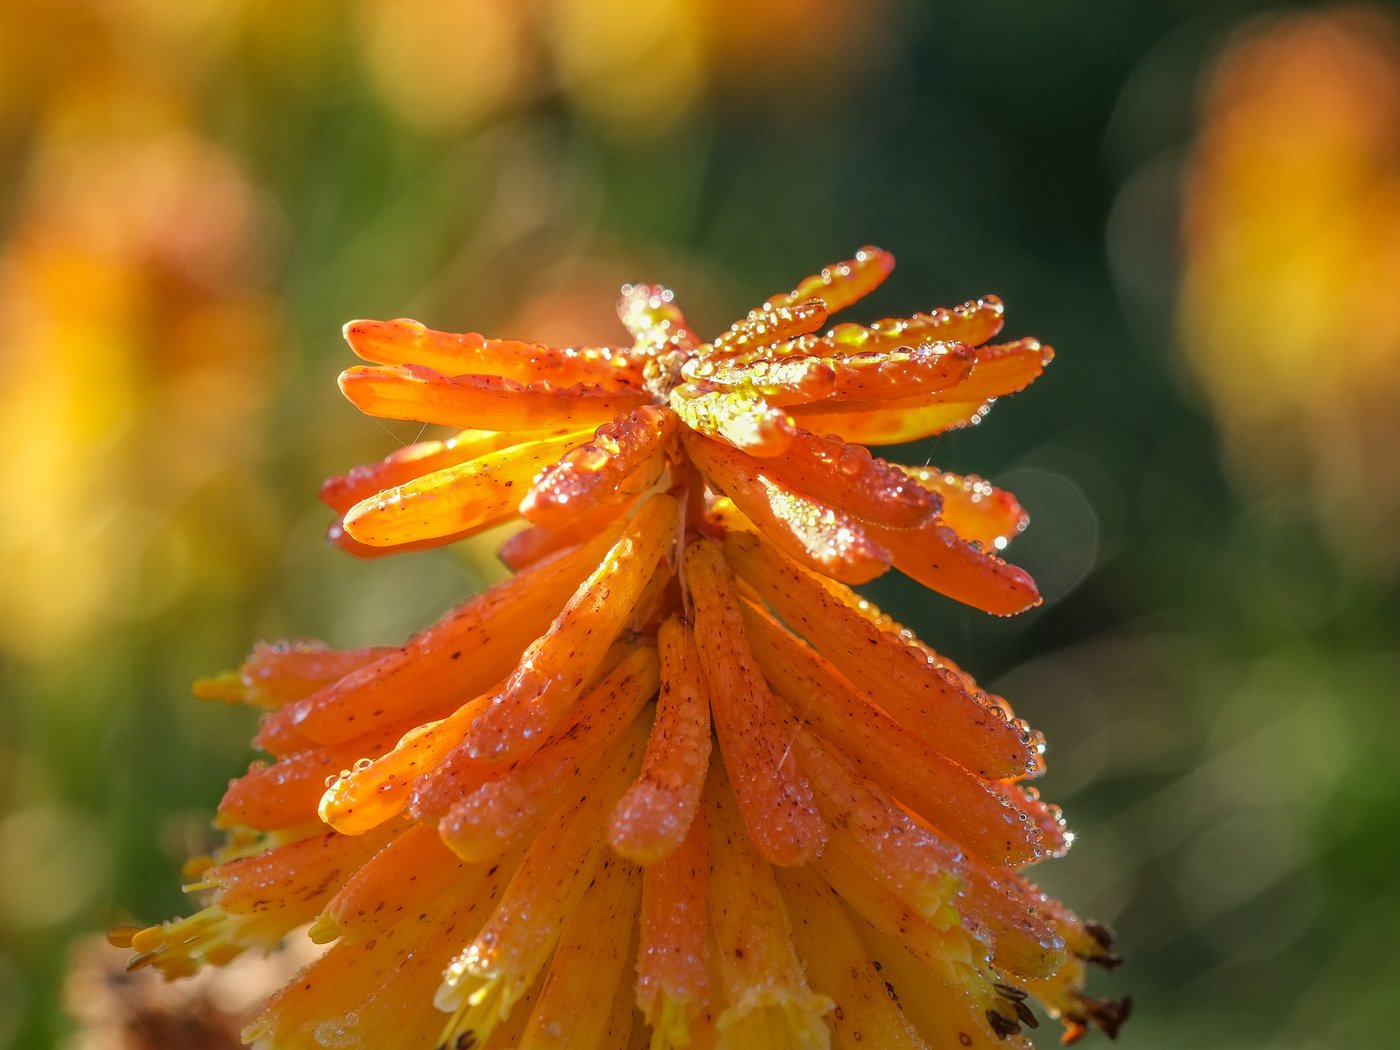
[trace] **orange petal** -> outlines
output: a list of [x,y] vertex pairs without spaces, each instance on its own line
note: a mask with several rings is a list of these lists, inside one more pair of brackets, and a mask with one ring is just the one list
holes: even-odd
[[358,502],[381,491],[407,482],[431,472],[463,463],[495,451],[549,435],[542,433],[500,433],[492,431],[466,430],[446,440],[419,441],[399,448],[379,462],[355,467],[345,474],[330,477],[322,484],[320,495],[322,502],[342,515]]
[[725,1044],[737,1047],[779,1046],[814,1047],[823,1045],[827,1032],[821,1016],[834,1008],[831,1000],[810,990],[792,940],[789,921],[772,872],[753,836],[753,826],[728,784],[726,764],[715,763],[708,785],[707,821],[709,833],[709,898],[711,931],[727,1006],[719,1018],[717,1029],[728,1038]]
[[[485,861],[495,857],[585,781],[602,758],[622,746],[616,742],[655,693],[659,682],[659,663],[654,649],[635,649],[577,705],[566,726],[538,751],[457,802],[439,823],[439,832],[449,848],[468,861]],[[641,752],[650,720],[629,734],[629,744]]]
[[861,445],[848,444],[835,437],[819,437],[805,430],[798,430],[790,447],[782,457],[764,461],[761,469],[786,487],[862,519],[895,528],[915,527],[939,514],[942,499],[929,486],[914,481],[900,468],[874,457]]
[[1001,550],[1028,525],[1029,517],[1012,494],[997,488],[976,475],[960,475],[930,467],[902,467],[903,472],[928,491],[938,495],[942,501],[941,519],[965,541],[981,544],[984,548]]
[[797,427],[787,412],[771,405],[755,392],[741,389],[725,390],[694,383],[681,383],[672,390],[669,397],[669,405],[685,426],[701,434],[716,438],[756,456],[767,457],[780,455],[791,442]]
[[[1030,1043],[1016,1034],[1020,1026],[1016,1002],[1000,995],[971,937],[959,931],[949,931],[945,938],[928,943],[919,930],[905,933],[884,923],[861,924],[858,931],[872,957],[879,961],[880,971],[908,1020],[931,1047],[954,1047],[964,1050],[1029,1050]],[[1000,1031],[993,1029],[989,1012],[995,1012]]]
[[770,863],[788,865],[805,863],[822,850],[827,832],[815,805],[810,787],[795,767],[780,710],[763,680],[746,636],[732,575],[717,541],[697,538],[687,545],[683,564],[685,579],[694,608],[695,635],[708,683],[713,716],[725,762],[731,776],[749,832],[763,857]]
[[340,375],[340,388],[348,399],[368,415],[498,431],[535,430],[566,426],[596,425],[651,401],[647,394],[627,388],[585,383],[559,387],[547,382],[526,383],[491,375],[462,375],[449,378],[433,370],[415,365],[379,367],[355,366]]
[[900,410],[959,405],[980,404],[1019,392],[1041,375],[1054,356],[1053,349],[1031,338],[1024,338],[1011,343],[982,346],[973,350],[974,364],[967,378],[953,386],[903,397],[861,400],[854,397],[844,399],[840,408],[847,412]]
[[889,350],[855,353],[829,362],[835,378],[828,398],[835,408],[846,402],[865,404],[871,401],[900,401],[923,394],[956,390],[972,371],[974,350],[961,344],[933,342],[913,347],[898,347]]
[[390,556],[436,549],[475,535],[483,528],[502,523],[505,517],[477,527],[439,536],[432,536],[401,543],[382,545],[372,545],[361,542],[345,531],[343,518],[335,520],[327,530],[327,542],[343,552],[362,560],[375,560]]
[[378,728],[350,740],[295,753],[279,758],[273,763],[255,762],[244,776],[232,781],[219,806],[218,822],[223,827],[242,826],[263,831],[294,827],[316,821],[318,804],[329,780],[362,760],[379,755],[391,747],[406,727],[400,724]]
[[580,787],[583,793],[576,806],[565,807],[553,816],[530,845],[493,913],[472,942],[448,965],[434,1000],[440,1009],[453,1014],[447,1030],[446,1042],[470,1032],[482,1044],[534,981],[554,949],[562,929],[589,884],[605,847],[603,833],[607,812],[639,769],[642,752],[640,742],[634,753],[607,755],[597,778]]
[[609,503],[577,516],[567,525],[559,528],[527,527],[513,534],[497,550],[497,558],[513,572],[520,572],[552,554],[578,545],[618,521],[631,510],[635,501],[625,500],[619,503]]
[[616,348],[555,348],[537,343],[506,339],[489,339],[477,333],[448,333],[430,329],[411,318],[386,321],[358,320],[347,323],[342,330],[351,348],[362,358],[385,365],[418,364],[450,376],[469,374],[498,375],[522,381],[546,380],[558,384],[585,382],[603,383],[636,382],[633,362]]
[[843,363],[810,356],[795,356],[776,360],[761,359],[751,362],[728,362],[704,358],[693,358],[681,369],[684,378],[706,388],[757,396],[767,404],[778,407],[821,400],[832,396],[837,387],[837,377]]
[[636,348],[657,353],[669,346],[689,351],[700,344],[700,340],[689,327],[670,290],[660,285],[630,284],[623,287],[617,306],[618,317],[636,341]]
[[565,529],[586,514],[635,497],[650,488],[666,467],[666,445],[675,433],[676,417],[671,411],[655,406],[646,406],[597,429],[593,439],[564,455],[557,463],[545,468],[520,504],[520,511],[531,523],[550,528]]
[[885,979],[863,945],[851,917],[838,896],[810,867],[776,870],[774,874],[788,906],[794,942],[812,987],[839,1004],[829,1020],[838,1047],[870,1047],[882,1050],[927,1050],[927,1046],[911,1028],[895,998],[890,993]]
[[521,757],[534,751],[580,694],[610,646],[628,622],[662,558],[672,546],[679,519],[678,505],[670,495],[657,494],[644,503],[596,569],[579,587],[547,630],[530,645],[492,707],[479,717],[468,738],[468,748],[475,757],[496,761]]
[[414,782],[421,774],[437,765],[448,752],[461,743],[475,720],[491,701],[493,693],[487,692],[463,705],[446,718],[417,726],[401,737],[389,752],[356,764],[326,786],[318,805],[318,815],[322,821],[346,835],[362,834],[400,813],[408,803]]
[[1043,852],[1041,831],[1002,796],[996,782],[987,782],[959,767],[873,705],[810,650],[765,616],[751,612],[746,621],[761,672],[794,717],[843,752],[859,775],[878,784],[949,839],[989,862],[1019,867],[1041,858]]
[[476,696],[510,673],[521,651],[544,631],[570,594],[597,564],[622,529],[618,525],[573,551],[559,554],[470,599],[390,653],[304,699],[293,702],[264,719],[256,743],[276,755],[302,749],[313,743],[335,743],[361,734],[378,724],[398,724],[412,717],[440,717],[456,709],[463,696]]
[[586,431],[510,447],[453,467],[445,468],[369,497],[351,508],[344,517],[344,529],[352,538],[372,546],[385,546],[459,534],[512,517],[536,474],[587,439]]
[[964,861],[960,850],[900,807],[886,791],[857,775],[837,749],[822,744],[807,731],[794,736],[799,765],[812,784],[819,807],[830,829],[831,847],[842,849],[876,880],[932,922],[944,915],[957,892]]
[[793,413],[803,427],[816,432],[832,432],[853,443],[868,445],[897,445],[976,424],[988,413],[991,404],[984,402],[958,403],[928,403],[926,399],[910,399],[893,402],[866,402],[859,405],[832,402],[793,406]]
[[743,319],[732,324],[729,330],[714,340],[711,352],[717,356],[730,356],[817,331],[827,319],[829,312],[825,303],[819,296],[787,305],[774,307],[766,306],[752,311]]
[[641,881],[639,869],[620,857],[605,855],[574,913],[564,927],[523,1034],[510,1044],[530,1050],[589,1050],[610,1045],[602,1041],[607,1031],[618,987],[623,984],[630,963]]
[[790,307],[813,298],[819,299],[826,305],[828,314],[834,314],[862,298],[881,284],[893,269],[895,261],[893,255],[874,246],[866,246],[858,251],[854,258],[830,265],[817,274],[804,278],[791,293],[772,297],[765,302],[764,307],[771,310],[783,307]]
[[1003,323],[1004,307],[1000,299],[993,295],[950,309],[941,307],[930,313],[919,313],[907,318],[886,318],[867,326],[845,323],[834,326],[822,339],[832,352],[838,349],[850,352],[876,351],[916,345],[932,340],[963,343],[972,346],[980,345],[1000,331]]
[[933,521],[916,529],[896,530],[874,525],[868,526],[872,535],[889,549],[896,568],[925,586],[956,600],[996,615],[1012,615],[1040,604],[1041,599],[1034,581],[1026,571],[976,547],[960,538],[954,530],[940,521]]
[[992,963],[999,971],[1023,980],[1050,977],[1066,962],[1065,939],[1057,931],[1053,916],[1058,905],[1024,879],[1012,872],[993,868],[972,857],[967,861],[958,906],[963,916],[963,927],[990,947]]
[[638,863],[654,865],[680,846],[698,809],[711,748],[709,701],[700,656],[692,633],[675,615],[661,624],[657,638],[661,659],[660,691],[654,725],[639,780],[623,795],[612,815],[608,839],[614,850]]
[[636,983],[636,1002],[652,1028],[662,1030],[664,1036],[674,1035],[668,1030],[678,1026],[684,1034],[693,1015],[709,1001],[710,991],[707,907],[708,867],[708,835],[704,808],[699,808],[680,846],[663,859],[644,868]]
[[317,926],[327,934],[333,933],[345,940],[356,940],[382,932],[420,912],[440,906],[455,891],[461,891],[479,880],[482,870],[468,865],[444,846],[434,828],[415,824],[398,835],[353,874],[326,905]]
[[226,913],[253,917],[260,928],[279,935],[314,918],[344,882],[403,828],[395,825],[370,836],[348,838],[332,831],[307,837],[289,844],[211,867],[201,876],[204,883],[215,887],[215,901]]
[[270,709],[277,709],[289,702],[301,698],[392,651],[390,647],[364,647],[335,651],[317,640],[257,644],[238,672],[195,682],[194,694],[201,699],[245,703]]
[[801,634],[851,682],[867,684],[869,697],[877,696],[879,706],[911,731],[934,744],[941,753],[978,776],[994,779],[1038,774],[1042,768],[1042,740],[957,668],[926,647],[910,641],[893,621],[883,624],[879,612],[853,592],[830,584],[785,558],[752,534],[734,533],[726,539],[726,555],[737,572],[796,631]]
[[686,433],[684,441],[687,452],[714,488],[728,496],[745,516],[787,554],[823,574],[850,583],[865,583],[888,569],[889,557],[884,548],[870,538],[869,529],[847,514],[780,485],[769,477],[762,462],[721,444]]

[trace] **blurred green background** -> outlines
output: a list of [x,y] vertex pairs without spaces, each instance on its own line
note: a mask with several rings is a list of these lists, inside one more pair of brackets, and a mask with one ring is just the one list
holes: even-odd
[[1400,667],[1400,10],[1220,2],[701,0],[9,0],[0,12],[0,829],[0,1048],[73,1045],[60,993],[72,939],[134,914],[150,921],[181,912],[179,862],[203,842],[222,786],[246,766],[253,714],[190,699],[191,679],[235,665],[256,638],[312,637],[347,646],[402,637],[498,572],[484,547],[357,563],[324,545],[318,481],[416,436],[358,415],[336,392],[345,319],[410,315],[441,327],[572,343],[617,341],[616,286],[634,279],[669,283],[703,333],[866,242],[893,250],[901,267],[859,312],[866,320],[997,293],[1007,301],[1010,335],[1035,334],[1060,350],[1046,377],[972,429],[902,450],[900,458],[980,473],[1020,494],[1033,526],[1008,552],[1041,580],[1044,608],[997,622],[881,579],[875,599],[1014,703],[1050,740],[1046,796],[1062,803],[1080,839],[1069,857],[1035,874],[1079,910],[1116,926],[1128,963],[1093,990],[1136,997],[1128,1047],[1333,1047],[1384,1043],[1400,971],[1400,752],[1396,698]]

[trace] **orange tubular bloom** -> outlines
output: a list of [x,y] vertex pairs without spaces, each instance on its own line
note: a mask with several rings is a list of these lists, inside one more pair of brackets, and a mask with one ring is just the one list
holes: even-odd
[[627,285],[617,306],[630,344],[575,348],[436,331],[410,320],[350,322],[345,339],[368,362],[341,375],[343,392],[368,414],[457,427],[331,479],[322,487],[335,546],[364,558],[426,550],[512,520],[523,525],[499,551],[512,575],[399,645],[337,650],[312,641],[257,646],[241,669],[198,682],[198,696],[262,708],[257,744],[270,755],[231,784],[218,811],[229,844],[186,869],[207,905],[183,920],[110,934],[136,953],[130,964],[177,977],[273,945],[302,923],[327,952],[268,1004],[244,1034],[262,1050],[385,1045],[411,1050],[546,1048],[745,1050],[1028,1046],[1032,995],[1074,1040],[1092,1026],[1115,1033],[1130,1005],[1084,994],[1086,964],[1116,965],[1111,934],[1038,890],[1020,869],[1064,852],[1071,839],[1059,811],[1024,783],[1043,772],[1043,742],[1003,700],[850,589],[895,568],[929,589],[993,614],[1012,615],[1040,601],[1031,577],[998,556],[1027,525],[1016,499],[979,478],[889,462],[867,451],[967,425],[1038,376],[1054,354],[1031,338],[994,345],[1005,311],[994,296],[914,316],[822,327],[890,275],[893,256],[869,246],[772,297],[706,343],[661,285]]

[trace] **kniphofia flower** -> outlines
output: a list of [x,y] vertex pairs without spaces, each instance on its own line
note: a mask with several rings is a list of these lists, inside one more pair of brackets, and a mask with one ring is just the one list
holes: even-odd
[[1014,614],[1040,601],[1032,579],[997,554],[1027,523],[1015,498],[978,478],[888,463],[865,450],[966,426],[1041,374],[1052,352],[1031,338],[992,344],[1004,312],[995,298],[866,326],[826,321],[879,284],[894,266],[890,254],[870,247],[766,302],[708,343],[691,331],[666,288],[626,286],[618,308],[632,345],[570,348],[433,331],[411,320],[351,322],[344,334],[369,364],[342,374],[343,392],[369,414],[466,428],[448,439],[421,442],[325,483],[335,544],[365,556],[446,544],[521,515],[527,523],[500,551],[514,576],[465,602],[401,645],[340,651],[307,641],[258,646],[239,672],[201,683],[199,693],[267,708],[256,743],[272,757],[232,784],[218,812],[230,840],[216,857],[191,862],[192,889],[210,898],[192,917],[116,935],[138,952],[132,963],[176,976],[277,942],[303,923],[329,950],[267,1005],[246,1036],[264,1047],[763,1047],[1024,1045],[1033,996],[1076,1037],[1095,1024],[1113,1034],[1127,1007],[1082,993],[1086,963],[1114,964],[1111,935],[1040,892],[1020,871],[1070,845],[1060,812],[1024,783],[1042,772],[1043,739],[961,669],[850,589],[894,567],[935,591],[995,614]]

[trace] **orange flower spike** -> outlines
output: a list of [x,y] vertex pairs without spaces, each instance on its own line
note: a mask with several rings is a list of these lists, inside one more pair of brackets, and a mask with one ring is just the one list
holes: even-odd
[[262,831],[272,831],[317,821],[318,804],[329,781],[368,756],[379,755],[391,748],[407,727],[400,723],[392,726],[384,726],[351,740],[313,748],[282,757],[271,763],[254,762],[246,774],[232,781],[218,807],[218,827],[245,827]]
[[797,732],[793,738],[799,766],[812,784],[819,807],[830,829],[831,847],[843,849],[873,877],[929,921],[942,921],[957,893],[963,864],[962,851],[917,821],[880,788],[858,776],[836,750],[817,741],[810,732]]
[[960,475],[930,467],[902,467],[903,472],[924,489],[939,496],[942,501],[941,520],[966,541],[980,544],[985,549],[1002,550],[1028,526],[1029,516],[1011,493],[996,487],[976,475]]
[[473,727],[466,743],[472,756],[496,762],[532,754],[579,695],[619,633],[624,629],[649,581],[673,545],[679,521],[679,509],[674,497],[659,493],[647,500],[625,526],[624,532],[546,630],[527,649],[491,708],[484,712]]
[[780,710],[763,680],[747,638],[731,572],[716,541],[701,538],[688,543],[682,568],[694,611],[694,632],[704,667],[720,748],[752,838],[766,862],[791,866],[804,863],[820,853],[826,842],[826,828],[816,808],[810,787],[795,765]]
[[644,867],[635,1001],[651,1027],[656,1031],[664,1047],[689,1045],[691,1024],[710,999],[710,985],[707,895],[709,862],[707,823],[704,806],[698,808],[680,846],[664,858]]
[[[578,704],[567,726],[531,756],[458,801],[437,825],[444,842],[459,856],[468,861],[491,861],[542,817],[569,796],[635,721],[646,703],[656,694],[659,678],[659,662],[654,649],[642,648],[629,653],[616,668]],[[628,736],[644,735],[652,721],[648,718]]]
[[827,306],[820,296],[786,305],[774,307],[767,306],[751,311],[744,319],[734,322],[727,331],[714,340],[709,353],[717,357],[729,357],[788,340],[817,331],[830,315]]
[[772,546],[750,533],[731,533],[725,542],[726,555],[736,572],[796,631],[802,634],[835,668],[851,682],[879,684],[879,703],[894,719],[936,745],[943,755],[979,776],[994,779],[1038,774],[1042,767],[1040,737],[974,686],[954,665],[944,665],[934,651],[907,641],[897,629],[882,629],[876,611],[854,593],[832,585],[780,555]]
[[1013,615],[1040,604],[1041,598],[1034,581],[1027,572],[961,539],[953,529],[940,521],[933,521],[913,530],[894,530],[875,525],[869,527],[872,536],[888,548],[896,568],[925,586],[955,600],[996,615]]
[[641,886],[641,870],[623,858],[605,854],[593,880],[563,930],[524,1031],[514,1045],[521,1050],[590,1050],[609,1045],[603,1042],[619,984],[624,984],[632,953],[633,934]]
[[368,415],[498,431],[523,431],[595,425],[651,402],[645,392],[591,383],[557,386],[546,381],[525,383],[493,375],[445,376],[433,370],[415,365],[379,367],[355,366],[340,374],[340,388],[347,398]]
[[875,782],[959,846],[994,863],[1018,867],[1041,859],[1044,853],[1039,827],[1019,813],[992,783],[968,773],[876,707],[807,648],[766,617],[751,611],[746,621],[763,674],[794,717],[848,756],[859,776]]
[[699,807],[711,748],[710,703],[700,656],[692,631],[674,616],[661,623],[657,638],[661,660],[660,691],[654,725],[639,780],[628,789],[613,812],[608,833],[609,844],[619,853],[642,865],[659,863],[680,846]]
[[309,933],[320,944],[336,938],[351,942],[381,932],[409,916],[441,905],[450,894],[464,890],[477,881],[482,871],[463,862],[444,845],[433,827],[413,825],[395,838],[354,873],[331,898]]
[[764,471],[787,487],[864,520],[894,528],[915,527],[939,515],[942,504],[941,497],[929,487],[911,479],[902,469],[873,456],[861,445],[848,444],[835,437],[819,437],[805,430],[799,430],[784,457],[763,463]]
[[320,498],[323,503],[342,515],[357,503],[382,491],[406,483],[430,473],[467,462],[497,451],[548,436],[546,432],[524,433],[500,433],[492,431],[465,430],[448,439],[416,442],[399,448],[379,462],[355,467],[347,473],[330,477],[321,485]]
[[775,870],[774,874],[783,895],[791,921],[794,942],[812,987],[840,1005],[829,1018],[837,1047],[876,1047],[880,1050],[927,1050],[927,1044],[910,1031],[909,1024],[861,941],[850,916],[837,895],[810,867]]
[[373,546],[384,546],[461,534],[515,515],[524,491],[540,471],[587,440],[587,433],[582,431],[504,449],[452,467],[447,467],[365,499],[345,513],[344,529],[354,540]]
[[832,396],[836,389],[840,364],[809,356],[795,356],[786,359],[772,360],[763,358],[750,362],[728,362],[699,357],[693,358],[684,366],[681,373],[684,378],[704,387],[724,391],[734,391],[759,397],[768,405],[778,407],[821,400]]
[[318,804],[320,820],[346,835],[362,834],[399,814],[407,805],[414,782],[420,774],[436,765],[448,752],[461,743],[474,721],[491,702],[493,693],[487,692],[465,704],[446,718],[417,726],[404,735],[389,751],[376,758],[364,758],[327,785]]
[[620,522],[574,550],[554,556],[464,602],[386,656],[362,667],[309,697],[290,703],[264,720],[255,743],[276,755],[302,749],[310,743],[336,743],[364,733],[376,723],[398,724],[411,716],[442,717],[459,707],[462,696],[478,695],[510,673],[522,649],[546,630],[555,615],[608,550],[621,532]]
[[495,910],[472,942],[447,966],[433,1001],[439,1009],[452,1015],[441,1040],[446,1046],[483,1044],[544,967],[569,916],[573,913],[592,877],[605,847],[603,835],[607,813],[640,767],[644,741],[640,736],[634,749],[608,755],[601,770],[585,789],[578,805],[562,809],[551,818],[532,841]]
[[384,365],[419,364],[451,377],[467,374],[497,375],[521,381],[547,380],[558,385],[579,382],[635,385],[640,378],[630,360],[614,347],[556,348],[533,342],[487,338],[477,333],[447,333],[431,329],[409,318],[386,321],[358,320],[347,323],[342,330],[346,341],[361,358]]
[[311,641],[258,643],[238,671],[196,681],[193,689],[194,695],[201,699],[248,704],[274,710],[289,702],[306,696],[392,651],[392,647],[365,647],[343,650],[334,650],[319,642]]
[[876,247],[866,246],[858,251],[852,259],[830,265],[818,273],[802,280],[791,293],[772,297],[765,302],[764,308],[771,310],[793,306],[813,298],[819,299],[825,304],[828,314],[834,314],[864,297],[881,284],[893,270],[895,262],[892,254]]
[[908,318],[885,318],[868,326],[846,323],[835,325],[822,339],[827,353],[839,350],[849,353],[879,351],[916,345],[933,340],[977,346],[996,335],[1003,326],[1004,307],[1000,299],[993,295],[952,308],[939,308],[929,313],[918,313]]
[[534,524],[553,529],[567,529],[583,515],[637,496],[651,487],[667,465],[667,450],[675,435],[676,417],[671,411],[655,406],[646,406],[599,428],[591,440],[567,453],[555,463],[545,468],[519,505],[520,513]]
[[752,823],[736,802],[722,764],[715,763],[709,780],[707,814],[709,837],[709,917],[727,1006],[716,1023],[723,1047],[778,1046],[809,1050],[826,1050],[830,1039],[823,1018],[836,1004],[809,988],[791,938],[788,919],[774,877],[751,836]]
[[797,428],[791,416],[784,410],[773,406],[755,391],[744,389],[719,389],[704,383],[683,382],[671,389],[668,404],[687,428],[700,434],[717,438],[752,455],[766,458],[781,455],[791,443]]
[[887,570],[891,561],[888,553],[880,543],[871,539],[868,528],[843,511],[815,501],[772,480],[762,463],[723,445],[687,433],[683,438],[687,452],[714,487],[724,492],[747,518],[787,554],[820,573],[850,583],[865,583]]
[[1020,877],[1010,872],[994,869],[973,858],[967,861],[959,903],[964,928],[991,948],[991,961],[998,971],[1023,980],[1050,977],[1066,962],[1066,941],[1057,931],[1051,919],[1050,899]]

